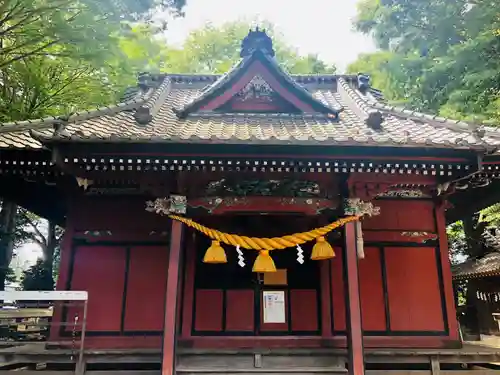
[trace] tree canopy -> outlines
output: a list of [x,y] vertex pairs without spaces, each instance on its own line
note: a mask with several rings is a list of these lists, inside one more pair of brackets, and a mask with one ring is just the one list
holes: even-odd
[[376,85],[380,84],[387,91],[388,99],[405,103],[413,108],[439,114],[448,117],[486,123],[496,124],[500,123],[500,17],[500,3],[493,1],[439,0],[361,0],[355,25],[358,30],[371,35],[382,52],[363,56],[349,67],[350,72],[362,68],[364,72],[374,75]]
[[[163,68],[167,71],[178,73],[226,73],[240,58],[240,52],[241,42],[251,27],[251,23],[242,22],[230,22],[220,26],[208,25],[203,28],[191,32],[181,47],[168,47],[165,56],[165,64]],[[285,42],[283,36],[276,31],[272,24],[266,23],[264,27],[273,40],[273,46],[275,50],[277,60],[288,72],[296,74],[322,74],[335,72],[335,66],[326,64],[315,55],[302,56],[291,46]]]
[[68,0],[5,0],[0,7],[0,122],[13,121],[67,113],[113,102],[126,86],[134,83],[136,72],[154,63],[161,45],[153,39],[153,33],[158,29],[149,21],[151,12],[167,5],[178,11],[185,0],[170,1],[148,0],[84,0],[76,2]]

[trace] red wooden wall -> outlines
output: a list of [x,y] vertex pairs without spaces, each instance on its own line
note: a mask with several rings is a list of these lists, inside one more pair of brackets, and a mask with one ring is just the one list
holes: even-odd
[[[455,312],[453,303],[449,303],[451,292],[451,279],[445,278],[445,272],[449,270],[448,250],[446,244],[443,213],[429,200],[377,200],[376,205],[381,207],[381,215],[363,221],[363,230],[365,245],[365,258],[359,261],[360,288],[363,326],[366,336],[383,337],[387,336],[400,337],[434,337],[436,343],[458,339],[455,322]],[[331,296],[333,311],[333,334],[343,334],[346,328],[344,287],[343,282],[344,275],[341,250],[339,256],[330,262],[332,283]],[[434,237],[433,241],[426,243],[421,241],[422,237]]]
[[[88,290],[89,296],[87,322],[88,345],[110,347],[145,346],[159,347],[163,328],[164,306],[168,260],[168,239],[165,235],[169,228],[169,222],[157,215],[144,211],[144,199],[106,200],[96,198],[77,201],[72,205],[68,222],[69,229],[63,245],[60,274],[57,289]],[[73,308],[56,309],[56,318],[73,323],[76,312],[82,318],[82,308]],[[69,326],[53,334],[58,335],[63,339],[69,337],[73,327]]]
[[[71,207],[67,235],[63,244],[59,289],[80,289],[89,291],[88,329],[90,346],[117,347],[160,347],[168,255],[168,240],[156,234],[169,229],[168,221],[156,215],[145,212],[143,199],[122,201],[105,201],[94,199],[78,202]],[[367,346],[442,346],[457,339],[450,273],[447,254],[443,212],[430,201],[412,200],[406,201],[382,200],[376,202],[381,208],[381,215],[363,222],[366,258],[359,261],[362,314]],[[188,252],[192,250],[188,246],[182,293],[182,338],[196,341],[204,337],[192,337],[193,330],[215,335],[223,331],[231,335],[252,335],[255,331],[254,290],[194,290],[192,281],[194,257]],[[291,331],[317,331],[318,346],[327,338],[340,345],[336,339],[345,335],[346,324],[342,249],[337,249],[337,257],[321,268],[322,291],[297,290],[290,293],[293,309],[291,313]],[[434,242],[416,243],[414,237],[402,232],[426,232],[440,236]],[[57,311],[56,318],[72,321],[75,310]],[[95,237],[85,232],[95,230],[112,232]],[[299,337],[294,336],[289,345],[302,345]],[[217,345],[227,344],[229,336],[217,341]],[[318,307],[323,321],[317,322]],[[81,236],[88,238],[85,243],[77,240]],[[69,338],[68,331],[61,336]],[[321,306],[314,302],[319,298]]]

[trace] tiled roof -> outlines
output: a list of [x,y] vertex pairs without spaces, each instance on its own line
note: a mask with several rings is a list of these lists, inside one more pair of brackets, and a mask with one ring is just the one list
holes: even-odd
[[[173,110],[183,108],[201,95],[204,89],[217,80],[218,76],[182,75],[160,75],[159,83],[153,88],[144,89],[126,102],[92,111],[75,114],[66,118],[55,118],[0,125],[0,148],[41,148],[40,141],[59,140],[117,142],[173,142],[196,143],[247,143],[320,145],[340,145],[455,148],[485,150],[500,146],[500,131],[407,110],[386,105],[381,99],[380,93],[373,89],[363,94],[357,87],[356,76],[290,76],[296,83],[302,85],[315,98],[334,111],[343,108],[338,121],[320,113],[314,114],[204,113],[191,113],[185,118],[179,118]],[[379,111],[384,119],[381,130],[374,130],[366,124],[368,114]],[[54,131],[57,124],[63,124],[62,131]]]
[[97,118],[104,115],[108,116],[133,110],[146,101],[152,96],[155,91],[154,88],[143,90],[135,88],[125,94],[124,101],[113,105],[97,108],[93,110],[79,112],[66,116],[55,117],[53,116],[40,119],[22,121],[0,124],[0,149],[41,149],[43,146],[39,140],[32,136],[33,131],[48,137],[53,136],[55,129],[64,124],[68,123],[81,124],[91,118]]
[[458,265],[452,267],[453,279],[460,279],[476,278],[483,277],[500,275],[500,252],[495,251],[490,253],[479,259],[468,260]]

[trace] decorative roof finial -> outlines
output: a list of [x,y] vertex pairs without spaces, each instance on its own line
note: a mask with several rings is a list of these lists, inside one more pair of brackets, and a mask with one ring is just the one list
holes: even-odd
[[358,88],[361,93],[366,94],[366,93],[370,87],[370,76],[366,74],[362,73],[358,73],[357,78]]
[[272,39],[266,33],[265,29],[259,31],[259,27],[257,26],[254,31],[250,29],[248,35],[244,38],[242,42],[241,47],[240,57],[244,58],[250,56],[258,50],[274,58],[275,54],[272,43]]

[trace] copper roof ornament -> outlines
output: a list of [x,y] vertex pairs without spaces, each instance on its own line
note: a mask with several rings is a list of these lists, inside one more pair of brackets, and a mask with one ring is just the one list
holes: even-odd
[[257,26],[255,30],[250,29],[248,35],[242,40],[240,56],[242,58],[248,57],[258,50],[272,57],[276,56],[273,47],[272,39],[267,34],[265,30],[260,30]]

